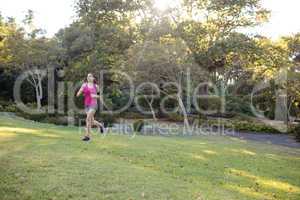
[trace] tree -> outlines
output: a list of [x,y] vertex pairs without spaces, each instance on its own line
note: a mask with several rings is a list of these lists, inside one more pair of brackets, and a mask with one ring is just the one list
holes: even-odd
[[[27,72],[28,76],[27,80],[33,87],[35,92],[35,96],[38,110],[41,110],[42,106],[42,100],[45,96],[43,92],[43,79],[46,75],[47,69],[51,63],[56,62],[59,54],[57,44],[54,40],[48,39],[42,36],[43,31],[34,27],[34,17],[33,13],[30,9],[28,13],[23,21],[23,26],[18,26],[11,18],[6,24],[7,29],[9,30],[5,36],[4,41],[5,48],[2,54],[1,64],[3,68],[8,73],[13,73],[17,75]],[[10,87],[12,89],[13,83]]]
[[300,109],[300,91],[299,93],[300,82],[300,33],[291,36],[283,37],[282,37],[280,41],[281,46],[287,51],[291,62],[292,59],[292,63],[288,70],[287,83],[285,87],[287,88],[288,98],[288,109],[289,119],[292,120],[292,117],[300,117],[299,113]]
[[[166,95],[167,98],[170,98],[176,101],[179,109],[174,109],[175,112],[180,112],[184,117],[184,124],[187,129],[189,127],[188,114],[183,98],[191,91],[187,91],[185,86],[186,86],[187,75],[188,70],[192,70],[191,80],[195,83],[199,83],[203,77],[203,73],[193,61],[193,59],[184,41],[179,38],[171,38],[173,39],[166,40],[159,43],[154,41],[148,41],[147,45],[139,44],[136,45],[129,50],[128,60],[128,67],[131,67],[127,71],[132,72],[132,76],[137,83],[146,82],[150,82],[159,86],[159,91]],[[142,51],[142,55],[138,54]],[[150,102],[150,109],[152,104]],[[153,112],[153,108],[150,110]]]
[[[189,17],[178,24],[178,32],[185,41],[193,53],[196,62],[202,67],[212,72],[213,76],[216,72],[220,73],[220,68],[222,71],[227,62],[226,57],[233,53],[238,54],[241,50],[244,52],[252,48],[250,39],[235,32],[243,28],[254,26],[266,21],[268,18],[269,12],[260,6],[260,0],[219,0],[215,1],[203,0],[184,0],[184,9]],[[233,43],[238,41],[238,44]]]

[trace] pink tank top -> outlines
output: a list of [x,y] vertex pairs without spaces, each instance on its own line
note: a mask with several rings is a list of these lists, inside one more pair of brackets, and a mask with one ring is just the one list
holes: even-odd
[[93,106],[97,105],[97,100],[96,98],[92,98],[92,94],[97,95],[97,89],[95,84],[94,83],[92,88],[88,87],[88,84],[85,84],[83,91],[84,95],[84,102],[85,106]]

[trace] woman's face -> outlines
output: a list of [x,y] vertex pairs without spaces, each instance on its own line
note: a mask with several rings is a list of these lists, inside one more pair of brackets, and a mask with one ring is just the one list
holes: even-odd
[[87,79],[88,82],[93,82],[94,80],[94,76],[92,74],[88,74]]

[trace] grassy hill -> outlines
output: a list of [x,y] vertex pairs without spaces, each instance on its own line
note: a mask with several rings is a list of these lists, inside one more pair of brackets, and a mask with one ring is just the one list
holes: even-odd
[[228,137],[161,137],[139,136],[132,138],[128,136],[114,134],[103,137],[95,135],[90,143],[80,141],[81,135],[77,128],[73,128],[42,124],[11,117],[1,116],[0,121],[0,196],[2,200],[49,199],[90,199],[135,200],[144,199],[163,200],[172,199],[219,200],[250,199],[299,199],[300,193],[300,150],[278,146],[246,141]]

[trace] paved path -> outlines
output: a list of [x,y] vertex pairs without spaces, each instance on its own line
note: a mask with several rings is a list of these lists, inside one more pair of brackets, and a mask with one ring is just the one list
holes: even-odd
[[300,143],[295,140],[293,136],[288,135],[284,134],[272,134],[254,133],[244,133],[240,132],[230,137],[235,137],[246,140],[251,140],[265,143],[279,145],[294,148],[300,148]]
[[[230,134],[225,131],[225,135],[245,140],[249,140],[256,141],[269,144],[279,145],[288,147],[293,148],[300,148],[300,143],[296,141],[294,137],[290,135],[284,134],[274,134],[256,133],[236,132],[234,132],[234,135]],[[150,125],[144,133],[146,135],[157,135],[172,136],[172,134],[169,134],[168,129],[166,128],[157,127],[153,130]],[[115,127],[122,127],[123,131],[125,127],[126,131],[127,129],[127,133],[131,133],[133,132],[132,128],[132,124],[128,124],[124,123],[126,124],[116,124]],[[176,134],[179,135],[181,134]]]

